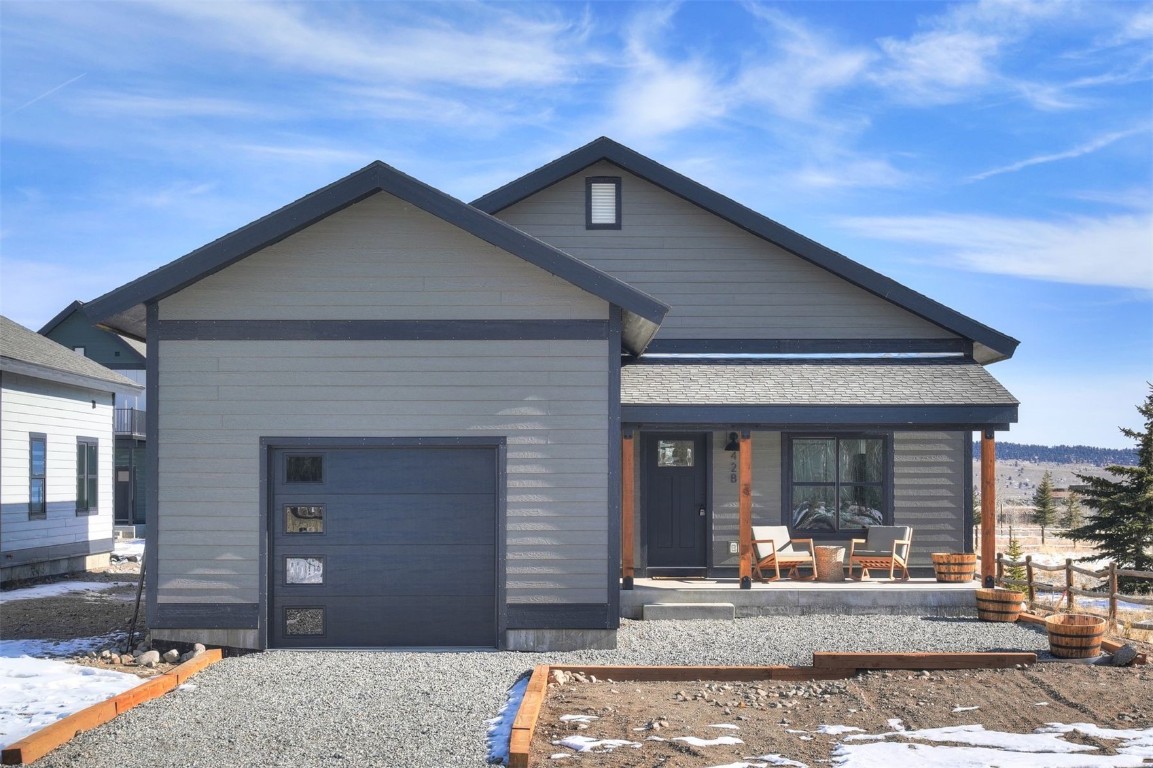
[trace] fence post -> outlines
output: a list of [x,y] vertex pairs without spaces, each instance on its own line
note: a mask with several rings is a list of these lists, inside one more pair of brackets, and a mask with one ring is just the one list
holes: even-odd
[[1034,584],[1034,576],[1032,564],[1032,556],[1027,554],[1025,559],[1026,565],[1026,576],[1028,601],[1031,609],[1036,599]]
[[996,583],[1001,586],[1004,586],[1004,569],[1003,554],[998,551],[996,558]]
[[1071,612],[1075,609],[1075,600],[1073,590],[1073,583],[1072,558],[1066,558],[1066,583],[1067,605],[1067,610]]
[[1109,622],[1116,627],[1117,609],[1118,581],[1116,571],[1116,562],[1111,560],[1109,568]]

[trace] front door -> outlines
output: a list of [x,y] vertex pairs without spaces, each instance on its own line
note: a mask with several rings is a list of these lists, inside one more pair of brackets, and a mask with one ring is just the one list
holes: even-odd
[[706,547],[708,527],[706,434],[643,434],[642,445],[645,478],[643,511],[646,523],[647,565],[649,571],[702,574],[707,566]]
[[134,477],[135,471],[133,467],[126,466],[124,467],[116,467],[115,472],[114,501],[114,523],[119,524],[130,524],[134,522],[133,516],[134,502]]

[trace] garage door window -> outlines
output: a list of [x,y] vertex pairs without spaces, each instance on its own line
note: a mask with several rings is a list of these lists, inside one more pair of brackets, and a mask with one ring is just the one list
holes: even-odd
[[325,530],[325,505],[284,505],[285,532],[289,534],[323,534]]
[[293,556],[285,558],[285,578],[286,584],[317,585],[324,583],[324,556],[318,556],[300,557]]
[[325,634],[325,609],[321,607],[294,607],[285,609],[284,616],[284,636],[319,636]]
[[317,455],[287,455],[286,460],[286,482],[291,483],[323,483],[323,456]]

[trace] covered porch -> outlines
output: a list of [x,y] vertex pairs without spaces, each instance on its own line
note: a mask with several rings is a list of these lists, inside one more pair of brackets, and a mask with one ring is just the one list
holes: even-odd
[[[992,521],[995,504],[994,434],[1017,419],[1017,401],[972,358],[960,357],[829,360],[658,360],[625,366],[622,370],[621,555],[622,617],[636,614],[640,605],[683,601],[732,603],[739,615],[816,612],[819,605],[834,610],[960,615],[973,609],[971,590],[982,584],[939,584],[932,576],[930,554],[938,551],[973,552],[972,433],[981,439],[981,521]],[[813,545],[847,547],[874,525],[907,526],[913,530],[909,581],[896,583],[883,579],[832,584],[784,580],[763,585],[753,581],[753,526],[786,526],[792,538],[810,539]],[[990,569],[994,559],[992,537],[977,548]],[[991,582],[993,573],[980,572],[981,580]]]

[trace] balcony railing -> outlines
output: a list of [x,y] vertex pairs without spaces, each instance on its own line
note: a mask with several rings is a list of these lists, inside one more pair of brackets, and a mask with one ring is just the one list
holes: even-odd
[[143,438],[146,433],[146,411],[128,408],[122,408],[114,410],[114,430],[116,435],[128,435]]

